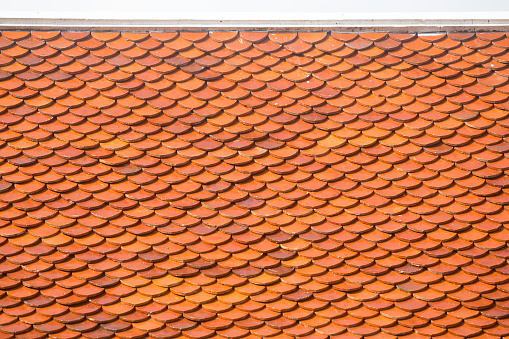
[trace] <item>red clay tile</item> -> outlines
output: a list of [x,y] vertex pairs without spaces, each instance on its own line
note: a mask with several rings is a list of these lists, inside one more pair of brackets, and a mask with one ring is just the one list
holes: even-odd
[[505,211],[506,168],[507,104],[507,38],[497,33],[424,35],[384,33],[222,32],[120,33],[122,32],[3,32],[0,41],[3,57],[0,79],[0,176],[0,272],[1,331],[5,336],[71,338],[148,337],[251,337],[356,338],[361,336],[442,337],[507,337],[507,289]]

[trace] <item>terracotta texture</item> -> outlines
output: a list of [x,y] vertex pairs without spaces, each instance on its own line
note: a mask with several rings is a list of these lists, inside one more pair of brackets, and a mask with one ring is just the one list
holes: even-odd
[[109,338],[333,338],[341,339],[500,338],[509,336],[509,212],[509,158],[509,37],[504,33],[422,35],[381,33],[184,32],[180,33],[62,32],[1,32],[0,47],[0,338],[104,339]]

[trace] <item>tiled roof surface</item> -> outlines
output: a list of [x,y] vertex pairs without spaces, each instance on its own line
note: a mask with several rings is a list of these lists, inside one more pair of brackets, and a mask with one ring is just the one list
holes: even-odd
[[369,34],[232,32],[176,33],[2,32],[0,38],[0,338],[136,338],[366,338],[496,338],[509,336],[508,195],[509,137],[509,37],[503,33],[421,35],[374,33]]

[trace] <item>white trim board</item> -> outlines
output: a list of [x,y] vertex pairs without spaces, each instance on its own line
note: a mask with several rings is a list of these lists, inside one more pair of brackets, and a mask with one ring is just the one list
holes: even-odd
[[189,13],[162,13],[144,12],[140,13],[118,12],[80,12],[0,12],[0,29],[9,30],[35,29],[48,30],[96,30],[101,31],[116,30],[139,31],[204,30],[290,30],[321,31],[325,30],[338,31],[374,31],[413,32],[428,33],[446,31],[509,31],[509,12],[454,12],[400,13],[226,13],[199,12]]

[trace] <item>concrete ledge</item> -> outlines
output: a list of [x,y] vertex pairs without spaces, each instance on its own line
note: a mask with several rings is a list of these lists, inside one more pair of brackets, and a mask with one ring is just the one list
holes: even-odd
[[509,12],[475,12],[385,13],[287,13],[283,14],[271,13],[152,13],[122,13],[104,12],[100,13],[52,12],[0,12],[0,28],[4,30],[21,30],[25,29],[54,30],[96,30],[101,31],[116,30],[139,31],[206,30],[274,30],[279,31],[286,30],[321,31],[325,30],[340,31],[378,31],[431,33],[445,31],[449,32],[500,31],[509,31]]

